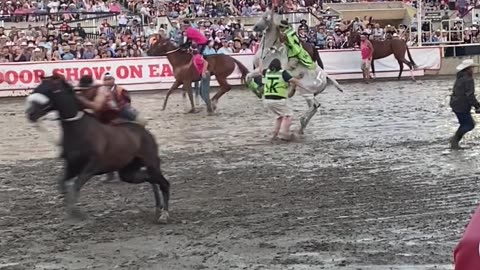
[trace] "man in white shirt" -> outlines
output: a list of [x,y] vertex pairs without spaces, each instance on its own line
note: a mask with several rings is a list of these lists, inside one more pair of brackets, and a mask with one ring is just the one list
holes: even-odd
[[247,42],[243,42],[242,44],[242,48],[240,49],[239,53],[246,54],[253,54],[252,50],[248,48],[248,44],[249,45]]
[[153,22],[150,22],[149,27],[148,26],[145,30],[145,35],[147,38],[156,33],[156,30]]

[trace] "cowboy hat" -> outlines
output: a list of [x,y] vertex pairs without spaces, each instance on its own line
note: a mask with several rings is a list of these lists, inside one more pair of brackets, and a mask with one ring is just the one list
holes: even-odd
[[279,26],[281,28],[289,28],[289,24],[287,20],[281,20]]
[[99,82],[93,79],[93,77],[89,75],[85,75],[80,78],[79,82],[75,88],[75,90],[84,90],[89,89],[95,87],[102,86],[102,83]]
[[105,73],[103,78],[104,80],[107,79],[114,79],[114,77],[111,73],[107,72],[108,73]]
[[474,63],[473,59],[464,59],[461,64],[456,67],[457,71],[461,71],[467,68],[472,67],[479,67],[480,65],[476,63]]

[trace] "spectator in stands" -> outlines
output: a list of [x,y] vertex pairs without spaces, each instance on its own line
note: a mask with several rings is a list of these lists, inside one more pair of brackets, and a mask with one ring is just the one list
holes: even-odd
[[157,32],[155,28],[155,26],[153,22],[150,22],[148,28],[147,26],[144,30],[144,33],[147,38],[154,34],[158,33]]
[[207,55],[216,54],[216,51],[213,46],[214,46],[214,42],[213,40],[209,40],[206,48],[204,49],[203,54],[203,55]]
[[253,53],[251,49],[249,48],[249,44],[247,42],[243,42],[242,44],[242,48],[239,52],[239,53],[246,54],[251,54]]
[[219,54],[233,54],[233,48],[232,50],[233,43],[232,41],[228,41],[224,39],[223,42],[223,46],[216,52]]
[[324,49],[326,45],[327,35],[324,26],[318,26],[317,29],[318,29],[316,33],[316,47],[318,47],[320,49]]

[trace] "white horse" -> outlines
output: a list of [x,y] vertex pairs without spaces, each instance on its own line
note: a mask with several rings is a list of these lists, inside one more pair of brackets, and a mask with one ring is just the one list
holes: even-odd
[[[254,57],[254,62],[255,66],[259,66],[260,60],[262,68],[268,67],[271,61],[276,58],[280,60],[284,69],[287,69],[288,60],[287,53],[287,48],[284,44],[280,42],[278,27],[281,19],[280,15],[276,14],[272,10],[267,10],[260,20],[254,26],[253,30],[257,32],[263,32],[263,36],[260,43],[260,47]],[[300,118],[301,126],[299,132],[302,134],[308,123],[318,110],[320,103],[315,99],[316,95],[321,94],[326,88],[329,79],[339,91],[343,92],[342,88],[335,79],[331,77],[321,68],[316,63],[316,69],[311,70],[299,63],[295,69],[290,72],[294,77],[299,78],[301,83],[305,88],[297,88],[306,101],[309,108],[305,114]],[[247,79],[254,77],[259,75],[261,71],[257,70],[247,75]]]

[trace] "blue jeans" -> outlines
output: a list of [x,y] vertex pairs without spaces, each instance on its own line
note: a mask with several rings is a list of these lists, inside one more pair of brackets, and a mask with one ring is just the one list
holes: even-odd
[[135,121],[137,117],[137,113],[136,110],[129,106],[125,106],[119,113],[119,116],[124,119],[131,121]]
[[454,112],[457,117],[458,121],[460,125],[455,135],[456,138],[459,142],[465,134],[470,131],[474,129],[475,125],[475,123],[472,117],[470,112]]

